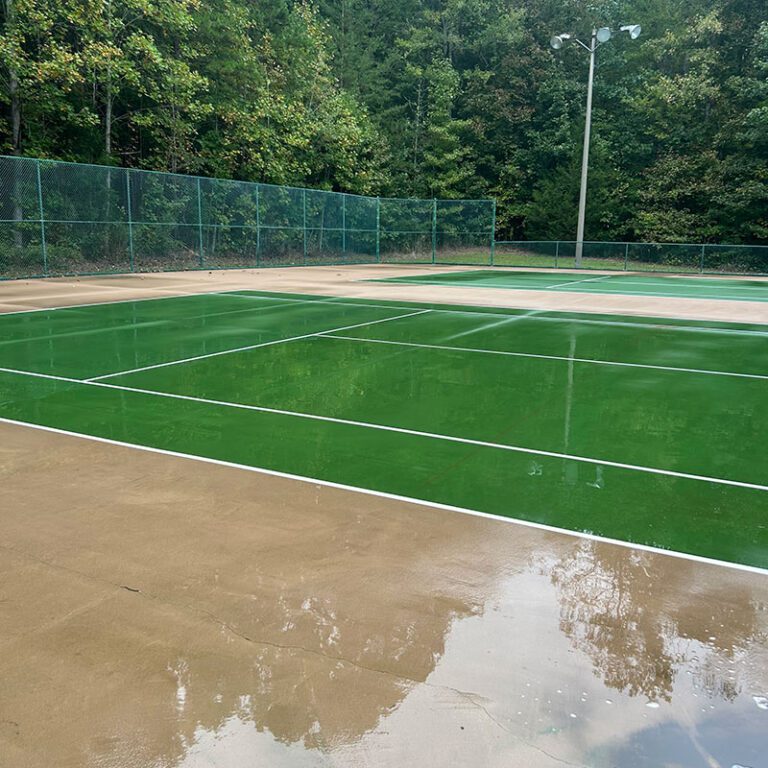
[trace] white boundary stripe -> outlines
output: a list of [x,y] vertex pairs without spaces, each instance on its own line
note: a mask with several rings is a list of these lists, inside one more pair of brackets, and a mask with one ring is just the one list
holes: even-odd
[[635,363],[583,358],[517,352],[432,344],[386,340],[329,333],[318,333],[319,338],[335,338],[356,342],[384,344],[398,346],[451,351],[550,360],[634,368],[731,377],[762,380],[768,380],[768,375],[679,367]]
[[50,334],[31,337],[23,337],[7,340],[0,340],[0,346],[4,346],[27,343],[35,341],[52,341],[68,337],[92,335],[111,332],[128,331],[157,326],[164,326],[214,318],[239,314],[253,314],[283,307],[295,306],[291,303],[274,299],[272,304],[251,307],[243,309],[229,310],[222,312],[213,312],[182,317],[172,317],[118,325],[91,327],[84,329],[62,333]]
[[[0,319],[7,316],[83,308],[146,302],[151,301],[166,300],[186,298],[196,298],[210,296],[243,298],[273,301],[280,301],[286,303],[316,303],[315,300],[289,298],[280,295],[280,292],[267,292],[273,295],[263,296],[221,291],[199,291],[187,293],[180,293],[169,295],[141,297],[129,299],[82,303],[49,307],[42,307],[24,310],[15,310],[7,312],[0,311]],[[409,307],[388,306],[384,308],[401,309],[409,309]],[[368,304],[350,304],[347,306],[380,306]],[[119,286],[124,290],[129,290],[128,286]],[[154,289],[158,290],[171,290],[169,289]],[[112,289],[113,286],[105,286]]]
[[[167,296],[158,296],[112,301],[107,301],[0,312],[0,321],[6,316],[119,304],[209,296],[245,298],[255,300],[273,300],[278,299],[287,303],[322,304],[357,307],[372,307],[399,310],[412,309],[415,301],[410,305],[386,304],[375,304],[370,299],[359,298],[357,303],[353,303],[354,297],[345,297],[352,300],[346,302],[340,301],[335,297],[318,294],[306,294],[319,296],[319,299],[299,299],[282,297],[279,292],[267,292],[272,294],[267,296],[229,291],[212,291],[208,292],[188,293]],[[677,325],[674,321],[680,318],[656,318],[666,322],[648,323],[621,321],[607,321],[572,317],[573,313],[547,309],[531,310],[536,313],[556,312],[563,317],[540,317],[530,318],[542,322],[549,322],[624,327],[639,329],[662,329],[740,335],[767,336],[768,330],[760,331],[714,327]],[[482,311],[486,308],[481,305],[467,305],[465,310],[429,308],[432,313],[479,315],[506,317],[518,316],[511,313],[497,313]],[[747,322],[741,324],[752,325],[766,325],[761,323]],[[738,321],[723,321],[729,324],[740,324]],[[592,314],[607,314],[604,312],[592,312]],[[590,314],[585,310],[580,314]],[[522,313],[519,317],[529,317]],[[387,278],[392,283],[395,279]]]
[[637,550],[659,555],[756,574],[762,576],[768,576],[768,569],[655,547],[650,545],[638,544],[584,532],[570,530],[554,526],[411,497],[333,482],[316,478],[195,455],[104,438],[52,427],[0,417],[0,423],[4,423],[101,443],[185,459],[318,485],[335,489],[424,506],[430,508],[463,514],[565,535],[576,538],[610,544],[633,550]]
[[683,282],[691,278],[684,278],[672,277],[666,278],[662,281],[646,280],[643,278],[624,277],[623,275],[612,275],[609,277],[619,278],[622,285],[635,285],[644,286],[648,285],[661,286],[674,286],[678,289],[683,288],[689,288],[699,290],[704,287],[714,290],[719,287],[729,290],[762,291],[768,294],[768,281],[764,281],[761,286],[726,285],[729,282],[706,285],[719,278],[703,278],[704,283],[698,284],[691,282]]
[[754,483],[683,472],[576,455],[461,437],[406,428],[275,408],[212,399],[106,383],[98,381],[77,379],[5,368],[0,368],[0,372],[17,375],[61,381],[88,386],[102,387],[116,390],[223,407],[273,414],[402,434],[449,442],[578,462],[677,478],[760,491],[768,491],[768,486]]
[[350,330],[356,328],[405,318],[430,312],[430,310],[424,309],[418,311],[386,318],[350,325],[327,331],[321,331],[234,348],[192,357],[169,361],[147,366],[115,372],[85,379],[88,384],[109,378],[192,362],[219,356],[253,350],[259,348],[301,340],[316,336],[320,333],[332,333],[336,331]]
[[156,296],[110,301],[91,302],[51,307],[43,307],[24,310],[16,310],[8,312],[4,312],[0,311],[0,319],[6,316],[11,316],[43,312],[92,307],[97,306],[116,305],[149,301],[165,300],[196,297],[210,295],[224,295],[213,292],[199,292],[195,293],[188,293],[163,296]]
[[[766,325],[766,331],[761,331],[715,327],[678,325],[679,318],[652,318],[660,322],[636,322],[608,320],[599,320],[582,317],[574,317],[573,314],[610,314],[614,316],[624,316],[617,313],[577,311],[570,312],[541,308],[526,309],[509,307],[510,312],[492,312],[484,311],[487,307],[480,305],[466,305],[466,309],[446,309],[432,306],[429,311],[436,314],[446,314],[469,315],[476,317],[497,317],[534,320],[540,322],[582,324],[639,329],[704,332],[722,334],[768,336],[768,324],[754,322],[722,321],[731,325]],[[286,301],[358,307],[363,306],[391,309],[409,310],[415,304],[427,302],[414,301],[411,305],[377,304],[365,298],[358,299],[365,304],[339,301],[332,297],[324,297],[320,300],[283,299]],[[215,295],[259,299],[267,297],[231,292],[223,292]],[[561,317],[545,317],[537,316],[544,313],[557,313]],[[644,319],[638,315],[638,320]]]
[[[761,304],[768,302],[768,299],[724,297],[717,294],[700,294],[696,296],[680,296],[667,292],[656,292],[636,290],[619,290],[610,286],[606,288],[599,286],[594,288],[590,286],[580,291],[576,288],[570,292],[584,293],[610,294],[620,296],[627,296],[671,298],[684,301],[701,300],[708,300],[750,302]],[[498,290],[511,290],[522,291],[526,290],[543,292],[552,291],[558,293],[557,286],[536,284],[530,282],[514,284],[498,285],[485,284],[478,282],[469,285],[468,287]],[[395,284],[422,285],[420,286],[436,285],[452,287],[467,287],[468,284],[430,280],[417,280],[404,277],[397,278],[379,278],[371,282],[387,282]],[[606,311],[588,310],[593,313],[606,315]],[[574,285],[588,281],[573,281]],[[588,312],[583,309],[573,311]],[[562,312],[564,310],[551,310]]]
[[567,281],[569,282],[560,283],[544,286],[546,288],[554,288],[583,283],[604,280],[611,279],[615,275],[601,275],[596,277],[582,279]]
[[[670,277],[659,280],[649,279],[635,275],[626,275],[622,273],[614,273],[581,280],[574,280],[564,283],[547,286],[552,287],[595,281],[615,279],[617,286],[661,286],[668,287],[673,286],[677,289],[686,288],[694,290],[714,290],[721,288],[728,290],[759,291],[768,294],[768,280],[762,282],[761,286],[745,286],[728,284],[736,281],[722,281],[722,278],[710,278]],[[537,285],[546,279],[551,280],[550,275],[538,275],[524,284]],[[510,275],[522,274],[513,272],[503,274]],[[406,276],[398,279],[414,279]]]

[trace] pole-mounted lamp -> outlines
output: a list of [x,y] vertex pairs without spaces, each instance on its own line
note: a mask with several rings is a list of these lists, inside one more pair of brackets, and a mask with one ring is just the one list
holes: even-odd
[[[587,44],[570,34],[565,33],[553,36],[550,40],[551,49],[560,50],[570,40],[590,53],[590,60],[585,125],[581,177],[575,259],[575,267],[580,267],[582,262],[589,160],[592,102],[595,59],[595,52],[600,45],[609,41],[613,35],[613,30],[609,27],[593,28],[590,43]],[[619,31],[628,33],[631,39],[635,40],[641,35],[642,27],[637,24],[619,26]]]

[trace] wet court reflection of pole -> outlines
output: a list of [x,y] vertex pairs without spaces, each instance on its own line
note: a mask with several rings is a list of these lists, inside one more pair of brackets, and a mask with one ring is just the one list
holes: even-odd
[[[563,441],[563,453],[569,453],[570,447],[571,425],[571,418],[573,398],[574,376],[574,360],[576,348],[576,338],[574,330],[571,329],[570,334],[569,357],[567,367],[567,383],[565,393],[564,438]],[[572,485],[577,481],[578,467],[575,462],[565,460],[563,463],[563,479],[567,484]]]

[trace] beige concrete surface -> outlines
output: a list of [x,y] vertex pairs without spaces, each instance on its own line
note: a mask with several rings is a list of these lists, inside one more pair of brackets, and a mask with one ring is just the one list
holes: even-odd
[[[385,264],[331,267],[326,266],[168,273],[13,281],[0,284],[0,312],[15,311],[43,307],[244,289],[289,292],[374,299],[585,312],[603,312],[632,315],[768,323],[768,304],[759,302],[560,292],[533,291],[456,286],[369,282],[376,279],[406,275],[465,271],[466,267]],[[565,275],[579,274],[570,269]],[[600,271],[589,274],[609,274]]]
[[0,426],[0,682],[0,765],[12,768],[266,766],[623,766],[752,766],[765,754],[768,693],[768,577],[391,500],[4,424]]

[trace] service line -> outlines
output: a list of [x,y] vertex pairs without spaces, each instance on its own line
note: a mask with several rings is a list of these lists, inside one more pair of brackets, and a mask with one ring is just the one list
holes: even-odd
[[349,325],[325,331],[321,331],[234,348],[219,351],[165,362],[111,373],[85,379],[86,383],[96,382],[109,378],[192,362],[219,356],[252,350],[264,347],[296,341],[314,337],[321,333],[333,333],[337,331],[350,330],[357,328],[406,318],[430,312],[427,308],[413,312],[381,319]]
[[349,336],[329,332],[317,334],[319,338],[338,339],[355,342],[381,344],[406,347],[485,354],[514,357],[583,363],[590,364],[666,371],[762,380],[768,380],[768,375],[754,374],[706,369],[700,369],[625,362],[541,354],[494,350],[479,348],[408,342]]

